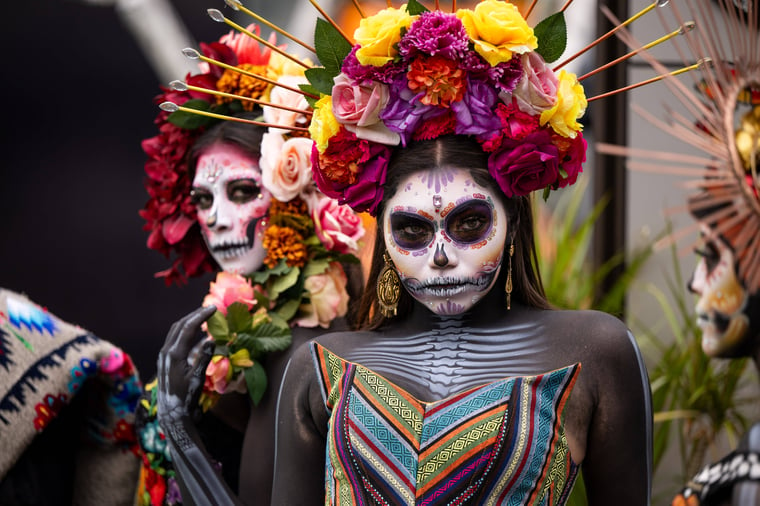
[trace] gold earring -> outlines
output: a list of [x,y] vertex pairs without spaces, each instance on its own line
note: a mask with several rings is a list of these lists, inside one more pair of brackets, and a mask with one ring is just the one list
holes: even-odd
[[384,254],[385,265],[378,278],[377,285],[377,291],[380,313],[387,318],[396,316],[398,303],[400,296],[400,280],[395,270],[391,259],[387,251]]
[[513,289],[512,276],[512,259],[514,252],[514,241],[512,237],[510,244],[509,253],[508,271],[508,275],[505,290],[506,292],[507,310],[511,310],[511,294]]

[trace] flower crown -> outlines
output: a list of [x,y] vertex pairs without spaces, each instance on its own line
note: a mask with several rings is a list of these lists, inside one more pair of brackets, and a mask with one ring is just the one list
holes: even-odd
[[312,159],[315,180],[322,191],[357,210],[376,214],[392,147],[452,133],[473,136],[489,155],[488,170],[508,197],[526,195],[537,190],[548,191],[574,184],[585,160],[586,144],[578,120],[584,113],[588,102],[575,75],[562,69],[557,74],[546,64],[557,59],[564,50],[566,37],[563,13],[556,13],[531,29],[515,5],[501,0],[483,0],[473,9],[460,9],[453,13],[430,11],[417,1],[412,0],[398,9],[390,7],[362,20],[354,35],[356,42],[352,47],[331,24],[318,20],[315,36],[316,53],[324,67],[306,71],[312,91],[319,92],[309,130],[315,144]]
[[[269,127],[261,142],[262,184],[281,205],[299,199],[307,203],[303,215],[309,220],[324,196],[314,189],[310,167],[311,142],[307,137],[306,128],[311,110],[298,86],[306,83],[303,66],[288,58],[283,46],[275,46],[275,35],[270,36],[265,48],[257,41],[259,26],[251,25],[239,33],[232,31],[215,42],[200,44],[200,53],[192,49],[185,49],[186,56],[203,59],[200,74],[187,74],[185,81],[175,81],[154,99],[162,108],[155,121],[160,134],[141,142],[147,156],[145,185],[150,197],[140,215],[147,221],[143,228],[150,232],[147,245],[169,257],[175,252],[176,258],[170,268],[156,274],[170,284],[214,269],[214,263],[201,235],[190,193],[192,183],[188,171],[188,151],[203,132],[223,119],[235,119],[234,115],[246,111],[261,112],[261,121],[244,121]],[[275,204],[269,218],[270,226],[265,234],[265,242],[269,247],[265,264],[272,269],[282,259],[287,259],[289,264],[303,266],[307,254],[303,236],[277,227],[283,221],[272,213],[288,207]],[[350,240],[338,246],[318,226],[320,242],[330,250],[339,249],[341,253],[356,252],[356,244]]]

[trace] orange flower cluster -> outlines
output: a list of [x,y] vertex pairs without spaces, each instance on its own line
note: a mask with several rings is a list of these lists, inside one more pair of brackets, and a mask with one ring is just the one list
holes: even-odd
[[[224,92],[257,99],[264,95],[269,85],[264,81],[227,69],[226,69],[217,83],[217,90]],[[265,75],[267,71],[267,66],[245,64],[239,64],[238,68],[260,75]],[[246,101],[241,101],[244,110],[251,111],[257,105],[252,102]],[[232,102],[233,98],[222,97],[216,96],[217,104],[221,104],[227,102]]]
[[276,216],[282,214],[308,216],[308,205],[304,200],[298,197],[296,197],[288,202],[282,202],[273,198],[270,205],[270,216]]
[[412,61],[409,72],[407,74],[409,88],[413,91],[424,91],[426,95],[419,100],[426,105],[434,105],[444,107],[449,107],[451,103],[461,100],[464,95],[466,84],[462,70],[457,67],[456,62],[436,55],[425,59],[421,58]]
[[263,241],[263,246],[267,251],[267,255],[263,262],[268,268],[273,268],[278,264],[280,259],[285,258],[286,262],[289,267],[303,267],[308,259],[308,252],[302,235],[289,227],[283,227],[272,224],[265,230]]

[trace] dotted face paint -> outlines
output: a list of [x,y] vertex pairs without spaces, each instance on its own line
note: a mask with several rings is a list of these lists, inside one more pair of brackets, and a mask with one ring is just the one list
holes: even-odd
[[413,174],[399,182],[401,190],[389,200],[383,217],[386,246],[399,274],[402,284],[413,297],[437,314],[457,314],[467,311],[491,289],[499,273],[507,231],[505,210],[498,199],[488,190],[477,185],[466,170],[447,168]]

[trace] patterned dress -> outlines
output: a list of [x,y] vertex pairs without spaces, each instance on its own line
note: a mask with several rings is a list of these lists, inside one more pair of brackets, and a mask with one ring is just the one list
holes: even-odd
[[326,487],[325,504],[399,504],[414,505],[445,504],[552,505],[565,503],[576,478],[577,468],[571,459],[562,422],[562,412],[580,369],[578,364],[537,376],[508,378],[476,387],[434,402],[422,402],[378,374],[360,365],[342,359],[317,343],[311,343],[311,349],[326,407],[330,414],[326,460]]

